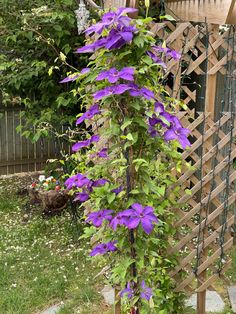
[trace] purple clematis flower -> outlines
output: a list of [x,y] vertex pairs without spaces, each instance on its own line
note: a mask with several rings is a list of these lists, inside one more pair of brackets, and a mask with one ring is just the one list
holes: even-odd
[[154,127],[150,126],[149,125],[148,132],[152,138],[153,138],[159,135],[158,131],[154,128]]
[[164,127],[165,125],[162,121],[162,120],[157,117],[156,114],[153,114],[151,118],[149,117],[148,121],[151,128],[152,127],[153,127],[157,124],[162,124]]
[[89,35],[93,33],[96,33],[101,34],[104,28],[108,28],[109,26],[113,24],[117,24],[121,26],[127,26],[130,24],[131,20],[132,19],[126,16],[123,16],[123,14],[132,13],[137,12],[137,9],[129,8],[119,8],[117,11],[113,12],[109,12],[103,15],[102,20],[102,21],[90,27],[85,31],[87,35]]
[[122,190],[123,192],[123,187],[121,184],[120,186],[110,191],[116,194],[117,196]]
[[110,86],[103,88],[105,89],[99,90],[93,94],[94,99],[99,100],[105,97],[112,95],[117,95],[122,94],[131,88],[130,87],[130,86],[126,84],[119,84],[111,86]]
[[107,38],[103,38],[99,39],[93,43],[88,45],[86,45],[82,47],[77,49],[76,52],[77,53],[93,53],[97,50],[101,48],[105,47],[105,46],[107,42]]
[[103,158],[107,158],[108,156],[108,149],[106,148],[102,148],[97,154],[98,157]]
[[127,287],[120,292],[120,297],[122,298],[125,294],[128,298],[129,299],[130,299],[134,297],[134,291],[132,287],[133,285],[132,283],[128,282]]
[[90,198],[89,194],[85,191],[78,193],[76,193],[76,197],[74,198],[74,202],[78,201],[82,202],[81,203],[86,201]]
[[66,83],[71,81],[75,81],[79,76],[87,73],[90,71],[90,68],[83,68],[80,72],[80,74],[72,74],[65,78],[61,81],[58,83]]
[[121,212],[117,214],[113,219],[110,224],[110,227],[114,230],[116,230],[118,225],[123,225],[127,226],[128,222],[128,217],[124,216],[123,213],[124,212]]
[[72,74],[70,75],[59,82],[60,83],[67,83],[73,81],[75,81],[79,76],[79,74]]
[[85,220],[89,222],[90,222],[96,227],[100,227],[102,224],[104,220],[111,221],[113,217],[112,216],[113,210],[104,209],[97,212],[94,212],[89,214],[87,219]]
[[144,87],[141,88],[137,85],[133,83],[130,83],[129,85],[130,87],[129,94],[134,97],[143,97],[147,99],[148,100],[154,99],[155,97],[154,93],[148,89]]
[[189,129],[184,128],[181,126],[172,126],[171,128],[167,130],[164,134],[164,139],[167,141],[174,140],[178,140],[184,150],[187,147],[191,146],[191,144],[188,139],[187,136],[189,135],[190,131]]
[[133,78],[134,72],[134,68],[126,67],[119,71],[115,68],[111,68],[110,70],[101,72],[96,79],[98,81],[100,81],[106,79],[111,83],[116,83],[120,78],[125,80],[132,81],[134,80],[134,76]]
[[99,179],[95,181],[91,184],[93,185],[91,186],[96,187],[102,186],[109,182],[107,179]]
[[164,107],[164,105],[160,102],[155,102],[154,106],[154,110],[157,114],[161,114],[161,113],[165,112]]
[[80,173],[77,174],[67,179],[64,183],[68,190],[72,189],[73,187],[80,188],[85,186],[89,184],[90,182],[90,180],[85,176]]
[[98,104],[94,104],[96,105],[92,105],[76,122],[76,126],[77,125],[81,123],[85,120],[88,119],[92,119],[96,114],[100,114],[102,112],[99,109],[99,108]]
[[145,285],[145,281],[143,280],[141,284],[141,288],[142,288],[141,292],[140,296],[141,294],[141,298],[146,299],[148,301],[149,301],[153,294],[153,293],[152,289],[148,287]]
[[128,221],[127,226],[129,229],[133,229],[137,228],[139,224],[141,224],[144,231],[148,234],[150,234],[153,229],[154,228],[153,223],[157,223],[158,221],[157,217],[153,214],[154,209],[150,206],[143,207],[142,205],[138,203],[134,203],[131,207],[131,208],[122,212],[122,215],[128,217]]
[[99,254],[102,255],[109,252],[113,252],[117,250],[117,247],[114,245],[118,242],[116,241],[110,241],[112,242],[103,243],[99,245],[98,245],[91,251],[90,256],[94,256]]
[[87,190],[91,193],[93,190],[93,188],[102,186],[106,184],[108,182],[110,182],[106,179],[100,179],[93,181],[91,180],[89,184],[87,186]]
[[90,72],[92,70],[90,68],[86,67],[87,68],[83,68],[80,73],[82,74],[86,74]]
[[83,141],[78,142],[72,146],[72,150],[75,151],[77,151],[81,149],[82,148],[90,146],[92,143],[97,142],[99,141],[100,137],[99,135],[93,135],[91,138]]
[[174,59],[175,60],[179,60],[181,58],[181,54],[178,52],[169,48],[158,46],[152,46],[153,51],[157,53],[158,53],[158,54],[163,52],[167,57],[170,57]]
[[159,65],[165,70],[167,69],[167,65],[162,61],[162,59],[157,56],[152,52],[151,51],[147,51],[147,55],[156,63]]
[[107,43],[106,41],[105,47],[109,50],[115,49],[119,49],[127,43],[132,41],[134,33],[137,31],[136,27],[134,26],[121,27],[118,25],[119,26],[115,29],[111,29],[111,30],[107,38]]

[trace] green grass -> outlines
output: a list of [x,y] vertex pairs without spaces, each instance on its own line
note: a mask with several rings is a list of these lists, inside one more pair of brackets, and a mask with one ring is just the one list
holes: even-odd
[[22,205],[25,201],[2,188],[0,183],[0,286],[0,314],[30,314],[37,313],[51,305],[63,302],[65,305],[61,313],[66,314],[79,313],[83,314],[94,313],[102,313],[106,314],[110,313],[103,303],[102,298],[97,291],[102,288],[98,283],[93,280],[94,276],[98,272],[92,264],[87,251],[84,247],[87,243],[81,244],[77,241],[73,241],[73,232],[70,223],[70,219],[69,215],[64,215],[51,218],[43,218],[38,212],[26,216],[26,212],[22,209]]
[[[0,314],[37,314],[51,305],[63,302],[64,306],[59,314],[111,314],[112,310],[105,305],[101,296],[98,292],[102,289],[102,277],[95,281],[94,277],[99,271],[88,256],[88,243],[79,243],[75,238],[68,214],[44,219],[38,209],[28,212],[24,209],[25,199],[15,195],[14,191],[21,183],[17,181],[4,181],[0,179]],[[233,265],[228,274],[232,283],[236,283],[236,250],[232,251]],[[232,310],[228,308],[220,314],[232,314]],[[186,310],[186,314],[195,314],[195,312]]]

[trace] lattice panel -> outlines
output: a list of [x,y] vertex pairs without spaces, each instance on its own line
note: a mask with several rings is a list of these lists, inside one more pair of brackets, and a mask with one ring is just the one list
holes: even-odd
[[[236,202],[236,194],[232,188],[227,200],[223,198],[226,185],[226,180],[225,175],[229,161],[231,164],[236,155],[236,147],[235,143],[230,145],[231,139],[230,133],[225,133],[221,130],[231,121],[231,114],[227,113],[218,121],[214,123],[208,114],[200,113],[193,122],[189,122],[188,114],[184,115],[180,114],[183,125],[189,128],[193,137],[193,143],[191,149],[183,153],[183,157],[192,163],[194,169],[186,170],[179,178],[176,184],[184,187],[182,196],[178,202],[188,204],[184,209],[177,208],[175,211],[178,218],[175,225],[179,231],[176,237],[171,244],[171,253],[176,253],[181,252],[178,265],[175,269],[170,272],[171,276],[175,278],[178,283],[177,291],[184,290],[188,292],[196,291],[199,292],[211,287],[214,282],[219,276],[217,263],[219,263],[221,254],[219,239],[222,226],[221,221],[221,217],[225,207],[225,201],[229,207]],[[233,239],[231,235],[231,228],[234,223],[234,216],[230,210],[227,216],[227,230],[225,234],[223,249],[226,254],[233,245]],[[219,278],[227,281],[223,274],[229,267],[231,260],[226,258]],[[199,129],[204,121],[209,127],[202,137]],[[195,280],[197,275],[198,279],[204,271],[204,279],[197,288]],[[229,181],[232,185],[236,178],[236,171],[231,171]],[[201,183],[199,170],[201,166],[206,170]],[[196,258],[199,252],[203,252],[198,265]],[[197,253],[197,242],[199,234],[200,229],[201,238]],[[202,142],[204,142],[203,153],[199,158],[199,152],[202,148]],[[187,195],[184,191],[185,188],[191,190],[191,195]],[[203,217],[199,218],[200,213],[207,213],[207,219]],[[230,161],[228,156],[229,145],[231,148]],[[236,137],[236,126],[232,134]],[[216,134],[220,136],[220,140],[216,139]],[[193,273],[197,264],[197,273]],[[205,207],[205,212],[201,209]],[[204,231],[204,240],[202,234]]]
[[[187,112],[179,112],[179,116],[184,126],[191,130],[191,149],[184,152],[183,157],[193,165],[194,169],[184,169],[176,184],[182,186],[182,195],[179,201],[180,207],[174,209],[176,216],[176,225],[178,232],[175,238],[170,241],[170,253],[180,253],[178,264],[170,273],[177,283],[176,291],[194,292],[201,292],[212,287],[215,281],[220,278],[227,282],[224,272],[229,268],[231,260],[227,254],[234,243],[231,234],[231,228],[234,223],[234,217],[231,208],[236,202],[236,194],[233,189],[233,185],[236,178],[236,172],[229,168],[236,156],[236,146],[232,139],[236,134],[236,122],[234,129],[230,132],[232,124],[232,116],[228,108],[219,113],[215,112],[216,82],[217,74],[228,75],[227,68],[230,59],[235,61],[234,49],[230,46],[229,35],[230,30],[220,35],[217,26],[207,24],[195,25],[188,22],[174,24],[170,22],[159,24],[153,24],[151,30],[157,39],[165,40],[167,46],[182,53],[182,59],[178,61],[172,60],[167,63],[167,69],[166,80],[168,85],[167,89],[171,96],[181,98],[188,107]],[[226,199],[225,192],[228,184],[227,175],[232,188]],[[223,243],[219,244],[222,232],[222,226],[227,226],[224,236]],[[204,94],[194,82],[198,77],[205,95]],[[184,193],[185,189],[191,190],[191,195]],[[202,96],[201,106],[197,103]],[[215,122],[215,116],[221,117]],[[228,208],[227,216],[223,215]],[[225,258],[221,264],[223,253]],[[205,107],[205,112],[199,107]],[[181,203],[186,205],[181,207]]]

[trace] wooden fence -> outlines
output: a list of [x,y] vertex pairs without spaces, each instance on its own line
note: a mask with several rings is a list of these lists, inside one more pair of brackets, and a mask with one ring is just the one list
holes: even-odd
[[[228,281],[223,273],[229,268],[231,261],[229,251],[233,244],[233,239],[231,233],[235,219],[233,211],[236,201],[235,185],[236,173],[232,166],[236,156],[236,144],[235,97],[236,89],[232,89],[232,82],[236,83],[235,72],[235,59],[236,61],[234,42],[235,35],[230,28],[221,35],[218,26],[210,24],[174,23],[168,22],[160,24],[154,24],[151,30],[156,37],[164,40],[168,46],[182,53],[182,58],[179,62],[172,60],[168,62],[168,89],[170,94],[183,100],[188,107],[186,112],[178,112],[183,125],[191,130],[191,149],[183,153],[183,158],[190,162],[194,168],[184,170],[180,175],[177,183],[182,187],[182,196],[179,202],[181,208],[175,208],[177,235],[170,243],[170,253],[180,253],[178,265],[169,273],[176,280],[176,291],[198,292],[198,314],[205,314],[206,289],[214,289],[214,283],[218,280]],[[185,194],[185,189],[191,190],[191,194]],[[180,204],[187,204],[182,209]]]
[[[0,175],[4,175],[32,171],[38,171],[42,170],[45,164],[46,160],[50,159],[54,159],[60,156],[60,149],[58,144],[56,140],[41,139],[37,143],[33,143],[29,140],[22,136],[16,131],[16,127],[21,123],[21,116],[20,118],[21,108],[7,107],[9,108],[0,108]],[[68,146],[63,148],[68,150]]]

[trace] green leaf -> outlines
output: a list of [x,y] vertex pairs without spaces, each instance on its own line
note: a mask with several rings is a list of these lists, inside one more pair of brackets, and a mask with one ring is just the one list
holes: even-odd
[[149,305],[151,309],[152,308],[153,310],[154,306],[154,302],[152,296],[149,301]]
[[171,21],[176,21],[176,19],[170,15],[162,15],[164,16],[159,16],[160,20],[165,19]]
[[115,199],[116,197],[116,194],[114,193],[109,194],[107,196],[107,200],[110,205]]
[[139,35],[137,37],[136,35],[133,41],[135,45],[141,48],[144,46],[144,42],[143,38]]
[[149,194],[149,187],[146,185],[144,185],[143,188],[144,193],[147,195]]
[[192,195],[192,191],[189,189],[185,189],[185,193],[188,195]]
[[166,190],[165,186],[160,186],[162,187],[157,187],[156,190],[156,192],[162,196],[166,195],[165,194],[165,190]]
[[140,190],[136,189],[134,189],[130,191],[130,194],[140,194]]
[[131,141],[134,141],[133,135],[130,133],[129,132],[126,136],[127,139]]
[[123,131],[124,131],[126,127],[132,124],[132,120],[130,119],[128,119],[122,124],[121,129]]
[[152,59],[148,56],[147,55],[142,57],[142,61],[146,63],[147,65],[151,65],[153,63]]

